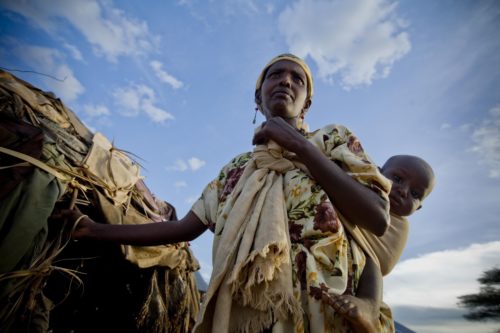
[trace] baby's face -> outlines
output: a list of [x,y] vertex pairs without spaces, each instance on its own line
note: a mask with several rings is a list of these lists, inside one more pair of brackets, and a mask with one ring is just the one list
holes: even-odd
[[434,176],[430,173],[428,169],[423,167],[420,163],[415,163],[415,160],[402,158],[396,160],[385,166],[381,173],[393,182],[392,188],[389,196],[390,202],[390,211],[395,214],[401,216],[409,216],[420,208],[425,197],[429,194],[433,187],[434,181]]

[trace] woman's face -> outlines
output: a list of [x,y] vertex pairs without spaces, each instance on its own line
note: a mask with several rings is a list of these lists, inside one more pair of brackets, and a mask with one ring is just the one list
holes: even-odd
[[305,73],[301,66],[292,61],[286,60],[280,60],[269,67],[264,78],[261,88],[256,95],[256,102],[259,104],[264,115],[268,119],[275,117],[282,117],[293,125],[302,112],[306,110],[310,106],[310,101],[307,97],[307,78]]

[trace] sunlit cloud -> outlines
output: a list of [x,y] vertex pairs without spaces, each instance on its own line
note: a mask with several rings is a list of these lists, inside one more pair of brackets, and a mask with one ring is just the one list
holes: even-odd
[[291,52],[302,57],[310,56],[318,67],[319,77],[327,81],[334,81],[338,75],[340,83],[346,89],[360,85],[370,85],[374,79],[387,77],[394,63],[410,51],[411,46],[407,32],[402,31],[407,24],[396,15],[396,3],[383,0],[355,0],[351,1],[299,0],[287,7],[279,16],[279,29],[285,37]]
[[132,84],[129,86],[115,89],[112,94],[115,99],[115,103],[119,106],[120,113],[125,116],[133,117],[137,116],[143,111],[152,121],[159,123],[174,119],[174,116],[168,112],[160,108],[156,104],[156,97],[154,91],[148,86],[141,84]]
[[489,168],[489,177],[494,178],[500,178],[500,104],[489,110],[489,114],[487,118],[482,121],[482,123],[474,128],[471,136],[474,143],[470,150],[476,153],[480,156],[480,162],[486,164]]
[[187,183],[184,181],[177,181],[174,183],[174,187],[179,188],[183,188],[187,187]]
[[188,170],[188,164],[184,161],[180,159],[177,159],[174,164],[174,165],[167,167],[167,170],[180,171],[182,172]]
[[274,5],[275,4],[269,3],[265,5],[265,10],[267,14],[272,14],[274,13],[276,9]]
[[118,56],[146,54],[155,49],[160,38],[150,33],[146,22],[127,17],[123,11],[114,7],[111,1],[67,1],[63,0],[27,1],[8,0],[1,3],[4,8],[24,16],[33,24],[41,28],[54,37],[62,38],[62,29],[66,29],[64,25],[60,24],[60,19],[64,19],[83,35],[96,54],[105,56],[109,61],[116,61]]
[[443,123],[440,127],[441,130],[445,130],[451,128],[451,125],[448,123]]
[[34,70],[45,75],[43,78],[44,84],[58,96],[64,102],[70,102],[75,100],[86,91],[84,87],[76,77],[71,69],[65,62],[64,54],[55,49],[33,45],[21,44],[17,44],[11,48],[12,55],[15,56],[28,66]]
[[167,167],[167,170],[179,171],[183,172],[188,170],[195,171],[199,169],[204,166],[206,162],[196,157],[192,157],[187,160],[177,159],[174,164],[174,165]]
[[161,62],[157,61],[151,61],[150,64],[156,75],[162,82],[169,84],[172,88],[177,89],[181,88],[183,85],[183,83],[162,69],[163,65]]
[[429,304],[429,307],[411,306],[399,306],[391,307],[394,317],[398,321],[416,332],[421,333],[493,333],[495,328],[498,328],[498,323],[476,322],[466,320],[463,316],[467,310],[460,308],[436,308]]
[[97,117],[107,116],[111,114],[111,113],[107,107],[103,105],[94,105],[88,104],[83,106],[83,110],[86,115],[92,118]]
[[83,61],[83,57],[80,51],[77,47],[73,45],[68,43],[64,43],[63,45],[68,51],[72,57],[76,60]]
[[199,169],[207,163],[199,158],[193,157],[188,160],[189,168],[190,166],[191,170],[195,171]]
[[384,280],[384,301],[391,306],[404,305],[445,308],[457,308],[458,297],[465,294],[476,293],[480,290],[477,280],[484,271],[500,265],[500,241],[481,244],[473,244],[466,248],[430,253],[419,257],[402,261],[395,268]]

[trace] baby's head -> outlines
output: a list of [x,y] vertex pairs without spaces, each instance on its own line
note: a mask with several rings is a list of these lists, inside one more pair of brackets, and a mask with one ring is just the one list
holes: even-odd
[[409,216],[417,210],[421,208],[423,200],[428,196],[434,187],[435,179],[434,173],[430,165],[425,161],[419,157],[408,155],[396,155],[391,157],[386,161],[381,170],[384,176],[393,182],[392,188],[389,196],[390,200],[390,211],[395,214],[401,216]]

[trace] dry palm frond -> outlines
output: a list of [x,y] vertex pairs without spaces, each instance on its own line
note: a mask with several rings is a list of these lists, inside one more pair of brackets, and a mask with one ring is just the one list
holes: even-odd
[[155,333],[186,333],[190,332],[199,309],[200,300],[193,273],[189,270],[175,269],[169,270],[155,270],[152,276],[150,284],[150,288],[145,301],[137,319],[139,329]]
[[26,269],[8,272],[0,275],[0,283],[5,284],[9,284],[7,294],[2,296],[8,300],[2,302],[11,306],[5,306],[0,312],[0,328],[8,323],[13,317],[20,313],[30,313],[34,311],[37,304],[36,300],[38,295],[42,293],[43,288],[50,274],[55,271],[61,272],[79,284],[83,283],[78,275],[79,271],[57,266],[53,264],[54,259],[60,254],[70,241],[70,233],[60,232],[54,240],[45,243],[39,253]]
[[158,284],[158,273],[155,269],[151,279],[149,291],[146,297],[146,299],[139,313],[137,323],[139,328],[148,328],[153,333],[170,332],[170,321],[168,313],[168,309]]

